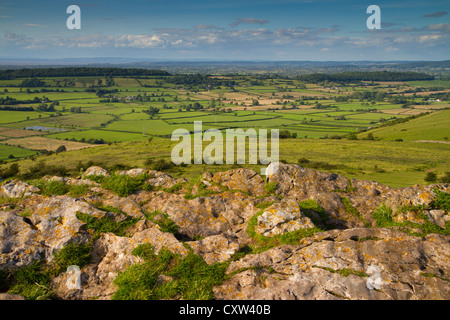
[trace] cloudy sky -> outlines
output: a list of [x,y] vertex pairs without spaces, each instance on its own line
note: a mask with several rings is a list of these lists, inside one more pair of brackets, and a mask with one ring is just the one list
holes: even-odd
[[[0,58],[70,58],[109,57],[165,59],[262,60],[434,60],[450,59],[450,0],[429,1],[419,0],[352,0],[348,1],[332,0],[182,0],[80,0],[41,0],[1,0],[0,5]],[[366,13],[367,6],[377,4],[381,9],[381,30],[367,30],[366,21],[370,15]],[[69,15],[65,11],[69,5],[78,5],[81,9],[81,30],[69,30],[65,24]]]

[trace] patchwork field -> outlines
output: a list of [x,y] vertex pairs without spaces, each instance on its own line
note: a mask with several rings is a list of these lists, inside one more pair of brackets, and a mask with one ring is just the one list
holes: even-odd
[[[257,129],[279,129],[283,134],[280,144],[280,156],[286,161],[295,163],[302,158],[324,164],[320,170],[334,171],[354,177],[372,179],[395,186],[424,182],[425,170],[440,173],[450,170],[448,161],[450,145],[445,143],[450,137],[449,82],[441,80],[421,81],[395,81],[347,83],[309,83],[295,79],[265,78],[254,76],[177,76],[171,77],[116,77],[109,79],[101,76],[62,78],[55,77],[43,78],[47,87],[19,87],[24,79],[0,80],[0,143],[0,160],[6,163],[47,151],[54,151],[63,144],[69,152],[44,157],[48,162],[73,167],[80,161],[99,159],[106,162],[140,167],[147,158],[160,158],[170,160],[170,151],[177,144],[169,139],[175,129],[185,129],[192,133],[194,129],[194,121],[202,121],[203,130],[216,128],[224,132],[229,128]],[[217,170],[214,166],[197,165],[179,169],[172,174],[195,175],[204,170]],[[19,163],[25,168],[31,164],[30,160],[24,160]],[[247,165],[258,170],[257,166]]]
[[36,137],[32,137],[13,139],[5,140],[0,142],[9,145],[18,146],[22,148],[33,150],[42,150],[55,151],[59,146],[64,145],[68,151],[73,150],[82,149],[90,147],[94,147],[95,145],[81,143],[77,142],[69,141],[63,141],[55,139],[51,139],[46,137],[38,137],[34,136]]

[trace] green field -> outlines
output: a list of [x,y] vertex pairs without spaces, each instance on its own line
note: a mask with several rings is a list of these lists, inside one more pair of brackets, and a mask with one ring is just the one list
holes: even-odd
[[[419,141],[423,140],[444,141],[448,141],[450,138],[450,109],[440,111],[411,120],[405,123],[401,123],[394,126],[381,127],[370,131],[377,139],[384,140],[392,140],[401,139],[405,141]],[[365,134],[361,134],[362,137]]]
[[[8,159],[9,160],[16,158],[21,158],[31,156],[36,154],[36,152],[34,151],[18,147],[1,144],[0,145],[0,160],[4,160]],[[10,157],[12,156],[13,158]]]
[[[48,87],[43,88],[23,88],[19,86],[24,79],[0,80],[0,98],[8,97],[21,101],[31,100],[37,97],[48,105],[52,104],[54,109],[50,111],[38,110],[43,103],[20,103],[12,107],[33,107],[36,111],[0,110],[0,143],[12,138],[27,136],[24,128],[37,126],[45,129],[28,132],[61,141],[73,141],[104,144],[97,147],[43,156],[49,164],[63,164],[73,170],[79,161],[99,160],[107,164],[124,164],[128,166],[142,166],[147,158],[163,158],[169,160],[171,151],[176,143],[169,140],[174,129],[194,130],[194,121],[202,121],[203,130],[215,128],[224,131],[229,128],[258,129],[277,129],[290,132],[296,138],[280,139],[280,158],[291,163],[297,163],[298,159],[305,158],[318,165],[317,170],[331,171],[359,178],[376,180],[394,186],[422,183],[427,170],[441,174],[450,169],[449,160],[450,145],[445,143],[450,137],[450,103],[427,97],[426,90],[450,91],[448,81],[381,82],[370,86],[359,84],[305,83],[299,80],[277,78],[259,79],[254,76],[224,76],[235,83],[233,88],[222,85],[211,87],[171,82],[169,77],[113,78],[114,84],[105,87],[106,77],[43,78]],[[36,151],[0,144],[0,159],[9,162],[34,155]],[[189,165],[175,170],[172,174],[193,177],[205,170],[220,171],[234,166]],[[354,95],[375,92],[385,94],[381,100]],[[21,160],[20,165],[24,170],[34,163],[29,160]],[[160,109],[152,115],[143,112],[151,108]],[[417,88],[419,95],[403,94]],[[49,131],[45,128],[63,129],[63,132]],[[428,115],[408,118],[428,111]],[[255,164],[247,167],[260,170]],[[417,142],[424,140],[442,143]]]

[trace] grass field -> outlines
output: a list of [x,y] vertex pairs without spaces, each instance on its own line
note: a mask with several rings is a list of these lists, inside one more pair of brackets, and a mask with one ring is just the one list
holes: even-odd
[[[394,126],[383,127],[374,129],[370,131],[375,138],[382,140],[392,140],[401,139],[405,141],[419,141],[423,140],[446,141],[450,140],[450,109],[439,111],[409,121],[405,123],[401,123]],[[368,133],[365,133],[360,135],[361,138]]]
[[[388,141],[362,141],[311,139],[281,139],[280,144],[280,159],[289,163],[298,163],[299,159],[306,158],[312,163],[319,163],[317,170],[339,173],[349,177],[370,180],[375,180],[393,187],[401,187],[419,183],[425,183],[424,178],[427,171],[432,170],[439,175],[450,170],[450,147],[442,144],[432,144],[408,142],[401,143]],[[144,162],[148,159],[165,159],[170,161],[172,148],[178,143],[165,139],[153,139],[152,141],[126,142],[81,150],[70,151],[43,157],[48,165],[63,165],[72,170],[81,162],[85,163],[91,160],[110,167],[116,164],[138,167],[145,167]],[[205,165],[192,165],[182,167],[178,166],[168,172],[172,175],[193,178],[197,177],[205,171],[216,172],[244,166],[259,172],[263,165]],[[24,170],[36,163],[30,160],[24,160],[19,162],[20,167]]]
[[16,158],[21,158],[31,156],[36,154],[36,152],[32,150],[22,148],[3,144],[0,144],[0,161],[5,160],[11,160],[11,157]]
[[[320,170],[337,172],[352,177],[375,180],[393,186],[404,186],[415,183],[424,183],[425,172],[432,171],[441,174],[450,170],[450,145],[445,143],[450,137],[450,111],[448,102],[427,102],[426,92],[450,92],[449,81],[381,82],[375,85],[339,84],[311,84],[289,79],[257,79],[252,77],[236,76],[236,84],[233,89],[223,86],[210,89],[203,87],[193,88],[168,82],[161,78],[138,79],[114,77],[114,86],[98,88],[99,79],[106,83],[105,77],[80,77],[71,79],[49,78],[44,79],[54,92],[40,92],[41,88],[31,88],[32,92],[27,93],[25,88],[17,87],[23,79],[0,80],[0,94],[22,101],[45,97],[56,103],[54,112],[0,110],[0,148],[0,160],[13,161],[11,157],[24,158],[36,154],[35,149],[56,150],[61,144],[71,151],[43,157],[49,164],[61,164],[73,170],[80,161],[102,161],[105,165],[122,164],[130,166],[142,166],[147,158],[170,160],[171,149],[177,144],[168,138],[175,129],[186,129],[192,133],[195,121],[203,121],[203,130],[217,128],[224,132],[228,128],[287,130],[296,134],[297,139],[280,139],[280,158],[290,163],[297,163],[298,159],[306,158]],[[189,165],[185,167],[175,167],[170,173],[176,176],[196,177],[204,171],[222,171],[238,166],[226,165]],[[355,93],[375,91],[389,93],[384,99],[373,101],[348,97]],[[62,132],[22,130],[33,125],[66,130]],[[423,112],[431,114],[390,126],[390,121],[403,119]],[[412,98],[408,107],[402,109],[402,104],[391,100],[395,96]],[[33,161],[28,159],[18,162],[23,170],[32,165]],[[101,97],[95,93],[99,89],[118,91]],[[83,142],[101,140],[111,145],[91,145]],[[152,116],[143,112],[151,107],[160,109]],[[191,106],[197,102],[204,108],[196,111]],[[357,134],[357,140],[347,140],[352,133]],[[40,103],[23,104],[37,109]],[[258,172],[261,166],[246,165]],[[410,91],[419,88],[416,99]],[[370,133],[374,140],[366,140]],[[442,143],[419,142],[424,140]]]
[[62,141],[56,139],[52,139],[44,137],[39,137],[33,136],[35,137],[31,137],[12,139],[1,141],[0,143],[4,143],[10,145],[18,146],[22,148],[33,150],[44,150],[55,151],[59,146],[64,145],[67,150],[74,150],[86,148],[90,147],[94,147],[94,145],[87,144],[76,142],[70,141],[66,141],[62,142]]

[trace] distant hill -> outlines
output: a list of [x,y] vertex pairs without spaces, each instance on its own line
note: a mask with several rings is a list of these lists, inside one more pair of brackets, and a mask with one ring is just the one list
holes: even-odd
[[450,60],[447,60],[443,61],[420,61],[416,62],[402,63],[397,65],[398,68],[403,68],[407,69],[416,68],[422,68],[426,67],[433,68],[450,68]]

